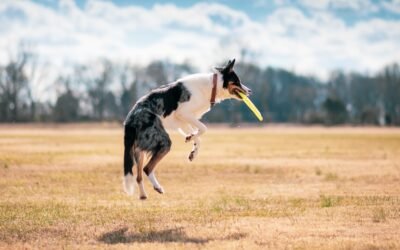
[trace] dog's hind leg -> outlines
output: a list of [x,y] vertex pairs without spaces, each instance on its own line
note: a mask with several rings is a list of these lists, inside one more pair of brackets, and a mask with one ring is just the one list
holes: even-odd
[[134,153],[135,160],[137,164],[137,176],[136,180],[138,184],[140,193],[140,199],[145,200],[143,199],[147,199],[147,196],[145,191],[144,186],[142,175],[143,169],[144,155],[143,151],[139,150],[135,150]]
[[162,187],[157,180],[155,174],[154,170],[156,166],[165,156],[170,150],[171,144],[169,140],[169,143],[165,146],[160,148],[153,154],[151,158],[147,164],[143,169],[146,174],[148,177],[154,188],[158,193],[163,194],[164,192],[163,188]]

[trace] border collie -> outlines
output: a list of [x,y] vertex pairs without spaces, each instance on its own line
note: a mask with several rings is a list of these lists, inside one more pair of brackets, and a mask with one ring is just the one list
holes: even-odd
[[[233,69],[235,58],[224,67],[217,67],[213,73],[197,74],[190,75],[176,81],[153,90],[148,94],[140,98],[128,114],[124,123],[124,188],[127,193],[131,195],[134,191],[134,180],[132,168],[135,162],[137,166],[137,176],[136,181],[138,184],[140,192],[140,199],[146,199],[147,197],[143,184],[142,173],[144,171],[156,191],[162,194],[164,190],[157,180],[154,171],[155,167],[166,154],[170,151],[171,145],[171,141],[169,135],[164,127],[166,126],[178,129],[185,137],[186,142],[193,141],[193,147],[188,157],[191,162],[196,156],[200,147],[200,142],[199,138],[207,129],[205,125],[199,120],[205,113],[209,111],[214,104],[226,99],[231,98],[241,99],[237,92],[249,95],[252,91],[242,84],[239,78]],[[150,159],[147,164],[143,167],[145,154],[150,154]]]

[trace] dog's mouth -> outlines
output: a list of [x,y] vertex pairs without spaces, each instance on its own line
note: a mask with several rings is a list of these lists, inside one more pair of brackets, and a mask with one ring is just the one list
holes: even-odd
[[233,91],[233,94],[240,99],[242,99],[242,98],[239,93],[241,93],[245,95],[247,95],[247,94],[244,90],[237,88],[236,87]]
[[241,93],[247,96],[249,96],[251,94],[251,90],[245,87],[246,88],[242,88],[237,86],[233,86],[230,91],[231,94],[236,96],[237,98],[241,100],[242,98],[239,93]]

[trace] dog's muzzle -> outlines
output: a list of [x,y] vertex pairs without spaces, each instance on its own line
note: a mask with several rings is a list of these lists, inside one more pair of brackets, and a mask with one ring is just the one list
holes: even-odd
[[240,87],[238,86],[234,86],[230,92],[240,99],[242,99],[238,93],[236,92],[240,92],[246,95],[246,96],[250,96],[252,94],[252,90],[244,85],[242,83]]

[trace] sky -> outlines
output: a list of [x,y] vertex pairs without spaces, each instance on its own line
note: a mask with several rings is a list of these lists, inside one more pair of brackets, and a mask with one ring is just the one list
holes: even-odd
[[372,74],[378,72],[387,64],[400,61],[400,0],[262,0],[246,1],[232,0],[198,1],[188,0],[184,1],[118,0],[111,1],[95,0],[0,0],[0,64],[7,62],[18,44],[22,41],[30,44],[41,59],[48,67],[61,70],[77,63],[89,63],[102,58],[144,65],[153,60],[166,60],[177,63],[190,62],[200,71],[207,71],[217,64],[231,58],[261,65],[285,68],[300,74],[313,75],[325,80],[333,70],[355,71]]

